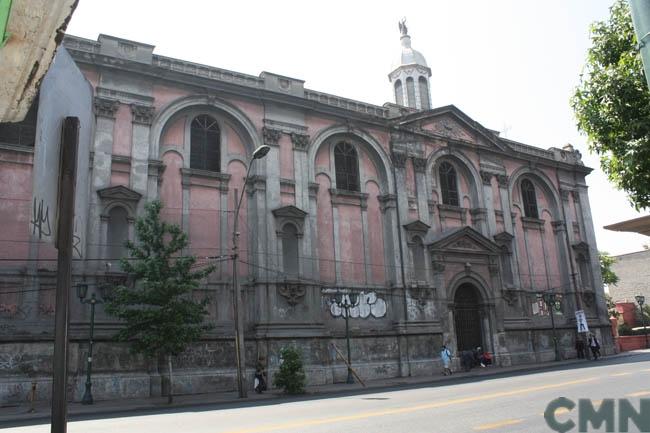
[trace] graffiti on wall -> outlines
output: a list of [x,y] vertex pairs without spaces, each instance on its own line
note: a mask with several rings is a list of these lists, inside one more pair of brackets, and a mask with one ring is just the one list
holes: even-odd
[[[359,294],[357,302],[350,310],[350,318],[367,318],[371,316],[377,318],[385,317],[387,310],[387,305],[385,300],[381,298],[374,292],[369,292],[367,293],[362,291]],[[346,311],[343,307],[342,309],[336,302],[330,302],[330,311],[333,317],[345,317]],[[348,295],[343,293],[343,299],[349,303],[351,303]]]
[[32,228],[32,235],[37,236],[39,240],[45,237],[50,237],[52,234],[52,228],[50,222],[49,205],[46,205],[43,199],[38,200],[35,196],[33,200],[32,219],[29,221]]

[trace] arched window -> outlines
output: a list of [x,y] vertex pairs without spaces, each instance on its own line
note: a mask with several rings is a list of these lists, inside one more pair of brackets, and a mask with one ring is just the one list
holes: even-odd
[[213,171],[220,171],[220,131],[216,119],[208,115],[203,114],[196,117],[192,120],[190,142],[191,140],[190,159],[190,168]]
[[429,93],[428,85],[427,81],[425,77],[420,76],[418,82],[419,80],[419,86],[421,106],[421,109],[426,110],[430,108]]
[[351,144],[344,142],[339,142],[335,147],[334,151],[336,178],[336,185],[337,189],[352,191],[359,191],[358,155],[355,149]]
[[127,250],[124,243],[129,239],[128,228],[128,213],[123,207],[117,206],[111,209],[108,214],[107,241],[107,258],[113,266],[118,267],[119,265],[119,259],[126,256]]
[[395,99],[397,104],[402,106],[404,105],[403,92],[403,88],[401,80],[397,80],[394,85],[395,89]]
[[407,95],[407,100],[408,106],[412,108],[416,108],[415,99],[415,92],[414,81],[412,77],[407,77],[406,81]]
[[451,163],[444,162],[440,165],[439,172],[440,183],[442,198],[442,203],[446,205],[459,206],[459,199],[456,170]]
[[418,236],[413,238],[412,251],[413,258],[414,276],[417,281],[426,281],[426,277],[425,254],[424,247],[422,239]]
[[299,272],[299,251],[298,232],[296,228],[293,224],[286,224],[283,229],[282,242],[284,273],[294,276],[297,276]]
[[593,288],[592,284],[591,275],[588,268],[588,259],[584,255],[580,254],[577,258],[581,282],[584,289],[591,289]]
[[526,217],[535,218],[539,218],[535,189],[532,183],[529,179],[524,179],[521,183],[522,198],[523,202],[524,209],[524,213]]

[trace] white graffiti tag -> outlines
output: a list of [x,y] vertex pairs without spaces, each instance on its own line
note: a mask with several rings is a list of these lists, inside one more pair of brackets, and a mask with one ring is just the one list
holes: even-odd
[[[384,317],[387,311],[387,306],[385,300],[379,298],[375,292],[368,292],[370,293],[361,292],[356,303],[350,310],[350,318],[367,318],[371,315],[376,318]],[[345,309],[340,307],[336,302],[331,302],[330,307],[330,311],[333,317],[345,317],[346,311]],[[344,302],[351,303],[348,295],[344,293],[343,298]]]

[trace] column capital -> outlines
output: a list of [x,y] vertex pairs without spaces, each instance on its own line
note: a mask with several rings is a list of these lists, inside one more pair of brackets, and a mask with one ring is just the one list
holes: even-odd
[[133,103],[134,104],[130,104],[132,115],[132,122],[136,124],[140,124],[149,126],[152,122],[154,115],[155,110],[153,106],[149,106],[137,104]]
[[262,129],[264,144],[271,146],[278,146],[278,142],[281,136],[282,131],[278,129],[271,128],[264,126]]
[[104,117],[112,119],[115,119],[116,112],[119,107],[119,101],[117,100],[95,96],[94,101],[94,112],[97,117]]
[[481,170],[480,173],[481,178],[484,185],[491,185],[491,181],[493,174],[493,173],[483,170]]
[[392,156],[391,154],[393,165],[397,168],[404,168],[407,160],[407,155],[406,153],[398,152],[392,152]]
[[427,160],[426,158],[412,157],[412,161],[415,173],[425,173],[426,169]]

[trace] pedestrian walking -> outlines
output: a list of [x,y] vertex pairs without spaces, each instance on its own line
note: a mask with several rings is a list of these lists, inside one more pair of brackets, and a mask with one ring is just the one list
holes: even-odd
[[443,345],[441,349],[441,353],[440,355],[443,365],[443,375],[450,375],[452,374],[452,370],[450,368],[451,354],[450,350],[445,346],[447,345]]
[[589,347],[591,350],[594,360],[596,360],[601,356],[600,351],[600,346],[599,342],[594,334],[590,334],[588,342]]
[[265,358],[261,356],[258,360],[254,377],[254,391],[260,394],[267,389],[267,374],[265,368]]
[[578,336],[576,340],[575,346],[577,354],[577,358],[580,359],[584,359],[585,357],[585,346],[584,342],[580,336]]

